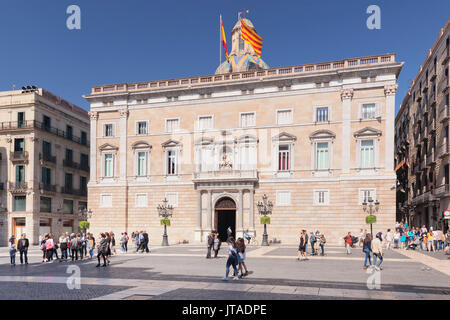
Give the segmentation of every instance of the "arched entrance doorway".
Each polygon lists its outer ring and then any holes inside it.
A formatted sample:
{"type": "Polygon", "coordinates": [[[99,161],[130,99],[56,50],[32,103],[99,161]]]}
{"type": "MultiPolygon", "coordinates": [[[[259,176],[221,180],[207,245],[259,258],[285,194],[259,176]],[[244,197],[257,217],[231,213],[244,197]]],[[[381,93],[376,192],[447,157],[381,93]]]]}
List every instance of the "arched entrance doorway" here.
{"type": "Polygon", "coordinates": [[[217,201],[215,207],[215,229],[219,234],[219,239],[223,242],[227,240],[227,230],[230,226],[232,231],[232,236],[235,237],[236,217],[236,204],[232,198],[228,197],[224,197],[217,201]]]}

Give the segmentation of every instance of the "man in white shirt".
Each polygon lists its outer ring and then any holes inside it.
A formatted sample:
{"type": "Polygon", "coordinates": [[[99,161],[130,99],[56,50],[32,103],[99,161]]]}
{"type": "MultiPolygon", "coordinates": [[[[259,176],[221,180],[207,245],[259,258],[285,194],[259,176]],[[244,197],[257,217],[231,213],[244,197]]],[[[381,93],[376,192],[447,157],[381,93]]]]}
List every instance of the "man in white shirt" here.
{"type": "Polygon", "coordinates": [[[391,244],[393,237],[393,235],[390,229],[388,229],[386,235],[385,234],[386,245],[386,249],[391,249],[391,244]]]}

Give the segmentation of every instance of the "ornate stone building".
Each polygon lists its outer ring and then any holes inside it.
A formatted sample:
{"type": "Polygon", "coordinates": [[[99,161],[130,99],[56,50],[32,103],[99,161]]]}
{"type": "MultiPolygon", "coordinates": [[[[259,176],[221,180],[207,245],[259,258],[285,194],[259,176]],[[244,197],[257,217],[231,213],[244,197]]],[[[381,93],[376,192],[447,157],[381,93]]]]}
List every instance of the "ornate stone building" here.
{"type": "Polygon", "coordinates": [[[78,210],[87,208],[87,183],[89,179],[89,117],[86,111],[62,99],[43,89],[30,87],[29,89],[0,92],[0,246],[6,245],[11,234],[18,237],[25,232],[32,243],[38,244],[39,234],[51,233],[58,235],[63,231],[71,232],[78,229],[78,210]]]}
{"type": "Polygon", "coordinates": [[[428,54],[413,82],[408,93],[404,98],[396,120],[396,170],[398,178],[397,191],[397,216],[415,226],[424,225],[436,228],[448,228],[448,222],[443,219],[443,212],[450,208],[449,149],[449,122],[450,116],[449,105],[449,85],[450,47],[449,43],[450,35],[450,18],[440,31],[437,39],[428,54]]]}
{"type": "Polygon", "coordinates": [[[91,130],[91,179],[89,183],[89,206],[92,210],[91,229],[94,233],[111,230],[116,233],[148,230],[152,243],[159,243],[163,229],[156,208],[165,197],[174,208],[169,229],[169,242],[187,241],[204,241],[207,232],[215,228],[222,236],[229,225],[238,237],[247,229],[261,240],[262,228],[256,204],[265,193],[274,204],[269,230],[269,240],[276,238],[284,243],[297,243],[300,229],[324,231],[329,242],[339,242],[348,231],[356,232],[367,226],[361,203],[369,198],[381,202],[375,230],[385,230],[395,223],[394,123],[396,82],[403,64],[395,61],[395,54],[389,54],[280,68],[269,68],[246,44],[239,43],[240,26],[238,22],[232,33],[233,44],[229,62],[222,63],[214,75],[148,82],[95,86],[85,98],[90,102],[91,130]]]}

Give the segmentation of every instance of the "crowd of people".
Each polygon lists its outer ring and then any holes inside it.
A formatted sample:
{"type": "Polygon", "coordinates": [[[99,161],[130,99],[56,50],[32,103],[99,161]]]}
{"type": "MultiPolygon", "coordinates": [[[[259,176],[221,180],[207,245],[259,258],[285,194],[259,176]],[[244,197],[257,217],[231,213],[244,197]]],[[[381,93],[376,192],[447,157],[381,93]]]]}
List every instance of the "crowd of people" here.
{"type": "Polygon", "coordinates": [[[300,231],[300,240],[298,252],[297,260],[302,261],[309,260],[307,256],[308,252],[308,241],[310,246],[311,251],[311,255],[319,255],[319,247],[320,249],[320,255],[323,256],[325,255],[325,248],[326,240],[325,235],[318,230],[315,232],[310,232],[309,236],[307,230],[305,230],[300,231]]]}

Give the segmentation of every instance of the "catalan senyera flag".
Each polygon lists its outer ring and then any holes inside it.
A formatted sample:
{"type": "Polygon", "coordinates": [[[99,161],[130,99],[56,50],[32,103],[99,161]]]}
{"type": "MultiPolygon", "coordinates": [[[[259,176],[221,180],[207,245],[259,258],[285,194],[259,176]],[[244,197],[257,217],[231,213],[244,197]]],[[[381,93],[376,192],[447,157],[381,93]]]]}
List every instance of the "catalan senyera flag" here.
{"type": "Polygon", "coordinates": [[[227,49],[226,38],[224,29],[222,19],[221,20],[221,25],[222,39],[222,43],[225,51],[226,59],[229,63],[229,57],[227,49]]]}
{"type": "Polygon", "coordinates": [[[252,46],[252,47],[258,56],[259,58],[261,55],[262,47],[263,43],[262,38],[253,30],[248,26],[247,26],[242,18],[241,17],[240,23],[241,21],[241,35],[243,40],[252,46]]]}

